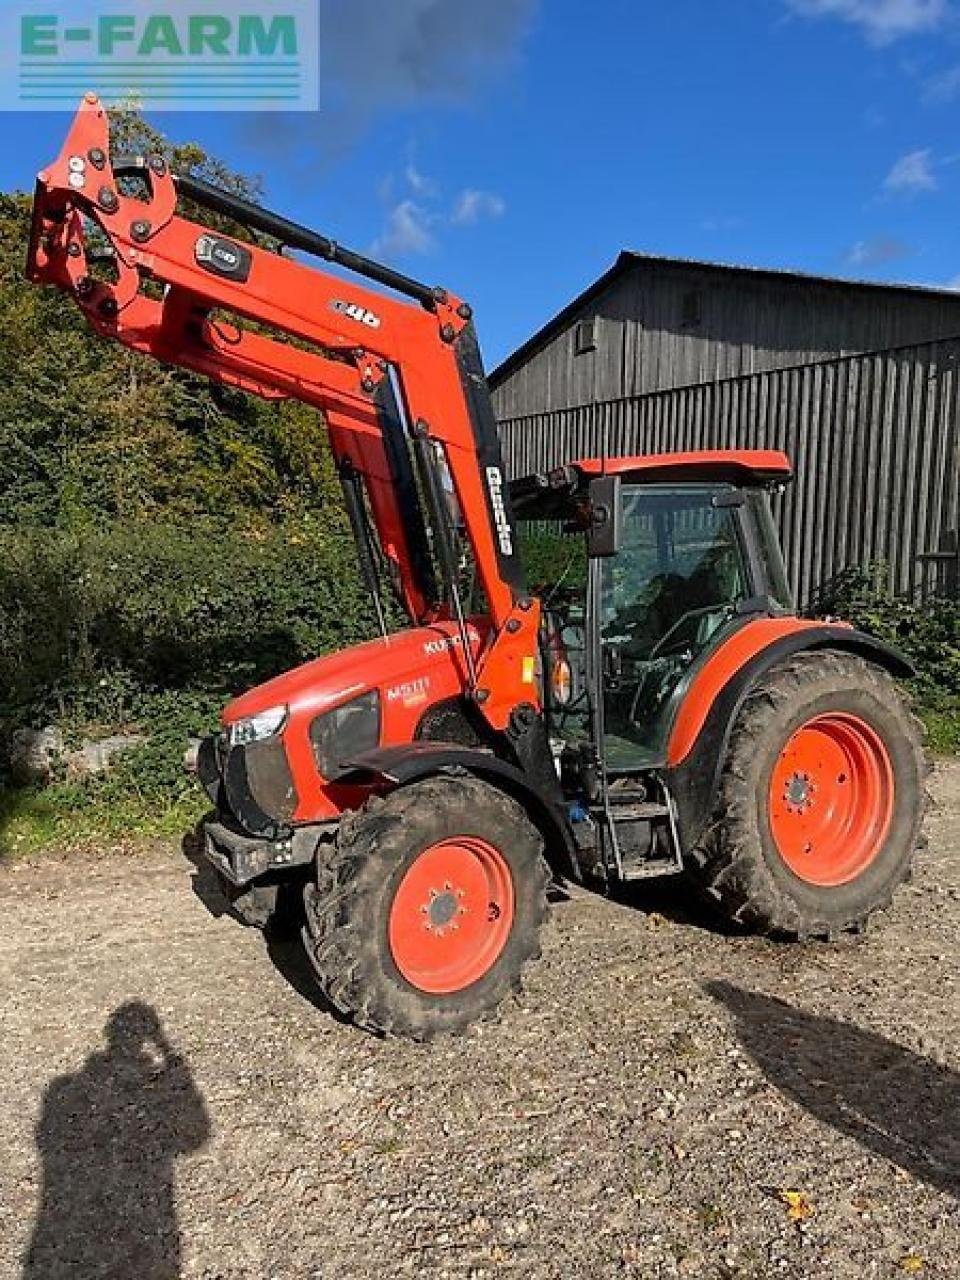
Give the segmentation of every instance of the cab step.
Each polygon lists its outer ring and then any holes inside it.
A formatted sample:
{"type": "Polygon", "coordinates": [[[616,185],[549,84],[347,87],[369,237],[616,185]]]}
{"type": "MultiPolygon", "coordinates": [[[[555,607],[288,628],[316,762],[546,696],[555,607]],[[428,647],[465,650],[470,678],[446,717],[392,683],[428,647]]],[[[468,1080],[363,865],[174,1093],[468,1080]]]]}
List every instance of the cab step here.
{"type": "Polygon", "coordinates": [[[610,826],[610,836],[615,853],[617,878],[624,882],[677,874],[683,870],[675,813],[672,800],[665,784],[659,778],[653,786],[645,780],[643,785],[615,784],[608,792],[605,814],[610,826]]]}
{"type": "Polygon", "coordinates": [[[622,802],[619,797],[611,796],[610,811],[616,821],[652,821],[669,818],[670,812],[667,805],[649,801],[632,801],[622,802]]]}
{"type": "Polygon", "coordinates": [[[675,859],[667,858],[628,862],[623,865],[621,878],[623,882],[629,882],[680,874],[684,869],[675,859]]]}

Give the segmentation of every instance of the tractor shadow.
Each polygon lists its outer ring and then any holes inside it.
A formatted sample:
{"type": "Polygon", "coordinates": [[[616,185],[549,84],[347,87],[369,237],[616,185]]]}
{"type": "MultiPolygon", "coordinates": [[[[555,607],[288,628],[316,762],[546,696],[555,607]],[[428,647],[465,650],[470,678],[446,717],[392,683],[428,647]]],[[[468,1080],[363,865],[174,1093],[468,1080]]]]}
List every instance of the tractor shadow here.
{"type": "Polygon", "coordinates": [[[835,1019],[806,1013],[779,999],[741,989],[723,980],[705,983],[705,990],[732,1014],[740,1043],[772,1084],[816,1118],[917,1179],[960,1199],[960,1074],[883,1037],[835,1019]]]}
{"type": "MultiPolygon", "coordinates": [[[[292,911],[288,906],[281,919],[261,930],[267,955],[279,975],[295,993],[323,1014],[344,1025],[350,1022],[323,994],[317,984],[301,933],[304,922],[302,909],[292,911]]],[[[186,860],[192,867],[191,890],[214,920],[228,917],[244,930],[253,927],[240,916],[225,894],[214,869],[203,855],[201,827],[184,834],[181,843],[181,850],[186,860]]]]}
{"type": "Polygon", "coordinates": [[[181,841],[181,851],[185,859],[193,869],[191,880],[191,890],[213,918],[218,919],[226,915],[239,921],[220,885],[215,870],[203,855],[202,819],[196,827],[183,834],[181,841]]]}
{"type": "Polygon", "coordinates": [[[659,916],[675,924],[698,929],[721,937],[746,937],[749,933],[748,929],[724,917],[707,903],[683,874],[676,874],[629,882],[615,888],[610,896],[613,900],[646,916],[659,916]]]}
{"type": "Polygon", "coordinates": [[[343,1025],[353,1025],[351,1020],[327,999],[317,984],[312,966],[299,931],[286,922],[282,927],[268,927],[264,934],[268,956],[278,973],[297,995],[310,1004],[319,1012],[343,1025]]]}

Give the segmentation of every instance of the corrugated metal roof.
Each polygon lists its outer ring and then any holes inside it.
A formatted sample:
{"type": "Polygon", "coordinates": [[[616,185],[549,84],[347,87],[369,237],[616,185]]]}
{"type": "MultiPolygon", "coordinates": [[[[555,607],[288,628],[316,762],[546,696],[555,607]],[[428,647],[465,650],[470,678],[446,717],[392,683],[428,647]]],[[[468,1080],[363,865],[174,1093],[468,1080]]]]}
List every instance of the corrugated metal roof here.
{"type": "Polygon", "coordinates": [[[619,277],[639,265],[687,269],[693,272],[709,272],[850,289],[863,289],[891,294],[902,293],[954,297],[960,307],[960,291],[944,287],[885,282],[821,275],[783,268],[768,268],[646,253],[632,250],[623,250],[608,270],[558,312],[488,375],[490,386],[495,387],[566,326],[585,305],[602,293],[619,277]]]}

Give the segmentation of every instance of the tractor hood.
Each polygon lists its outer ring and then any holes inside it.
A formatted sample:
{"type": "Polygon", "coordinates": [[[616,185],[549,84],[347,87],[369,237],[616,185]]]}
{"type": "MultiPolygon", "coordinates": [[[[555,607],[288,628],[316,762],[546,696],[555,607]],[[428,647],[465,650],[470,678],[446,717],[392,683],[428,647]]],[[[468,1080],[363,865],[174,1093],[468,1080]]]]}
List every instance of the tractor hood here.
{"type": "MultiPolygon", "coordinates": [[[[388,700],[433,702],[437,696],[451,696],[463,687],[462,663],[457,655],[461,642],[458,627],[452,623],[442,622],[435,625],[402,631],[315,659],[251,689],[228,704],[221,715],[224,727],[278,706],[287,706],[292,716],[312,715],[347,701],[371,689],[381,689],[388,700]]],[[[471,622],[469,629],[475,653],[481,644],[481,632],[471,622]]]]}

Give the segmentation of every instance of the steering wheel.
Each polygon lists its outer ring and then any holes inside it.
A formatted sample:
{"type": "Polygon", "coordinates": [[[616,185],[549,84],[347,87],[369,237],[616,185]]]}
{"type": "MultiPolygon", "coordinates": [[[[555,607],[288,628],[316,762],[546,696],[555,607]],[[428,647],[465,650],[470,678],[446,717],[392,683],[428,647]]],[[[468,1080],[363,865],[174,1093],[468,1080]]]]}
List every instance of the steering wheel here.
{"type": "Polygon", "coordinates": [[[648,662],[660,657],[667,656],[664,651],[668,643],[684,625],[692,621],[718,612],[724,608],[721,602],[685,612],[677,620],[651,649],[648,655],[648,662]]]}

